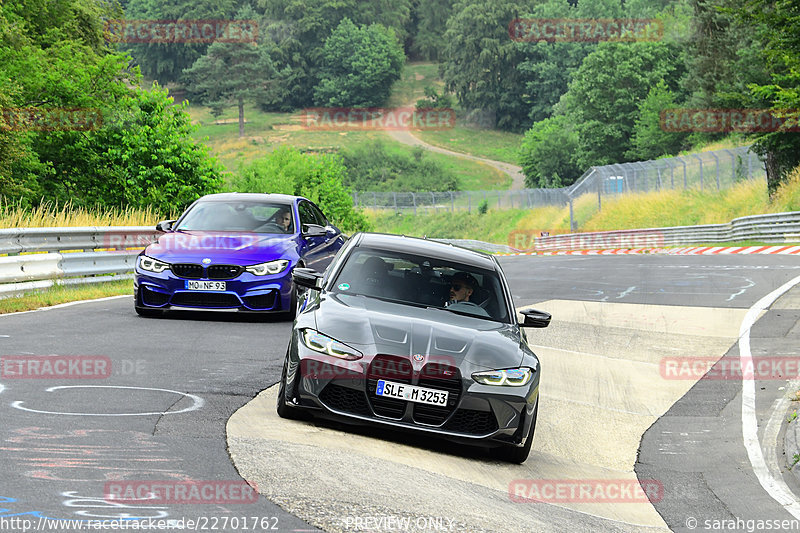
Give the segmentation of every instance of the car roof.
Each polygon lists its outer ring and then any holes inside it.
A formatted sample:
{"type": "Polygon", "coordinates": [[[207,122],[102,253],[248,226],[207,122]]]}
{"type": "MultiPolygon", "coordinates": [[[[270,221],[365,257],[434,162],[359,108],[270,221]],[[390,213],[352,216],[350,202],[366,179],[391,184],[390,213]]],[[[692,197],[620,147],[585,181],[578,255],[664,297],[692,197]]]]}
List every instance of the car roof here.
{"type": "Polygon", "coordinates": [[[206,195],[198,199],[198,201],[206,202],[211,201],[262,201],[284,204],[292,204],[296,200],[305,198],[297,196],[282,194],[250,193],[219,193],[206,195]]]}
{"type": "Polygon", "coordinates": [[[496,270],[494,258],[484,253],[457,246],[428,239],[389,234],[364,232],[358,234],[359,238],[355,245],[357,247],[362,246],[381,250],[412,253],[447,261],[451,261],[484,269],[496,270]]]}

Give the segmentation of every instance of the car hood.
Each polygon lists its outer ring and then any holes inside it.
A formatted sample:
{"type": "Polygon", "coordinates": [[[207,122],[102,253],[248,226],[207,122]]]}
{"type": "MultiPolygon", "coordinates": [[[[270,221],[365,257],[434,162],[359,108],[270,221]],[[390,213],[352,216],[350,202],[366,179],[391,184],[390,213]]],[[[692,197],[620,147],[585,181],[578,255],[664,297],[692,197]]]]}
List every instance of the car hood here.
{"type": "Polygon", "coordinates": [[[143,253],[147,255],[168,262],[186,262],[199,263],[206,258],[210,258],[213,263],[254,264],[281,258],[293,259],[297,257],[298,237],[294,235],[197,231],[168,232],[160,237],[158,241],[148,246],[143,253]]]}
{"type": "Polygon", "coordinates": [[[524,353],[533,354],[521,340],[518,326],[459,315],[443,309],[415,307],[362,296],[325,294],[320,298],[315,317],[318,331],[365,353],[396,355],[410,357],[417,353],[430,359],[460,367],[465,361],[479,368],[496,369],[517,367],[522,363],[524,353]]]}

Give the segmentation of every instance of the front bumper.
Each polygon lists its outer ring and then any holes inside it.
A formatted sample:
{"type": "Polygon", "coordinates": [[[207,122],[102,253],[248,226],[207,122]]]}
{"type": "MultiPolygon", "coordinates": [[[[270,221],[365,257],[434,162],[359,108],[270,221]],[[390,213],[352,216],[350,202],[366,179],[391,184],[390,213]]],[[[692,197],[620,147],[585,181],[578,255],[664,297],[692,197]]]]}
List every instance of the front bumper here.
{"type": "Polygon", "coordinates": [[[538,375],[525,387],[496,387],[479,384],[455,367],[447,368],[455,375],[432,377],[424,365],[416,369],[408,357],[388,356],[367,356],[355,361],[345,361],[309,350],[300,341],[292,343],[287,378],[287,402],[294,406],[311,410],[314,414],[355,424],[388,426],[394,429],[428,433],[454,441],[489,447],[504,445],[524,445],[538,397],[538,375]],[[379,361],[386,368],[387,357],[398,372],[382,378],[449,392],[448,406],[443,407],[377,396],[375,392],[377,379],[383,377],[374,371],[379,361]]]}
{"type": "Polygon", "coordinates": [[[191,290],[187,288],[187,279],[178,277],[169,270],[159,273],[143,271],[136,267],[134,278],[134,290],[137,306],[147,309],[176,309],[185,308],[215,310],[225,309],[249,312],[286,312],[290,310],[292,299],[291,267],[283,272],[272,276],[258,276],[245,272],[233,279],[223,280],[226,284],[226,291],[207,291],[191,290]]]}

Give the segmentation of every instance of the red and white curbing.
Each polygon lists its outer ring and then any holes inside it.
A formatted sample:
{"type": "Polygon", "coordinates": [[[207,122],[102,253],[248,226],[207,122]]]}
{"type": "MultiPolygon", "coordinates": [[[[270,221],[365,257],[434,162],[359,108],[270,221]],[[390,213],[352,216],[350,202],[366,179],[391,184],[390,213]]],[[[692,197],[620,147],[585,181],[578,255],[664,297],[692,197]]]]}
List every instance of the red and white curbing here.
{"type": "Polygon", "coordinates": [[[494,255],[503,256],[546,255],[616,255],[649,254],[688,255],[767,254],[800,255],[800,246],[769,246],[723,247],[690,247],[668,248],[635,248],[576,250],[535,251],[510,253],[498,253],[494,255]]]}

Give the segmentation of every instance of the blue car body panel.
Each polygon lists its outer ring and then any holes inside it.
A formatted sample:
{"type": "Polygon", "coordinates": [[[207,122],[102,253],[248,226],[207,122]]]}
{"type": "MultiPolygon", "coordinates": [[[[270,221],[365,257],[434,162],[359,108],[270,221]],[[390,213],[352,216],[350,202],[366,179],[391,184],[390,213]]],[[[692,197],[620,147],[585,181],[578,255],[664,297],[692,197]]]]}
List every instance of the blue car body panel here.
{"type": "Polygon", "coordinates": [[[303,202],[314,205],[305,198],[282,195],[228,193],[203,197],[189,207],[175,225],[179,230],[166,232],[154,243],[145,248],[137,260],[134,279],[134,288],[137,310],[182,308],[219,309],[234,309],[247,312],[292,312],[294,286],[291,274],[294,267],[299,265],[323,271],[346,240],[339,230],[327,223],[324,236],[305,236],[299,231],[304,226],[298,206],[303,202]],[[247,231],[180,231],[181,221],[198,202],[235,202],[239,201],[281,204],[291,209],[294,232],[286,234],[262,233],[247,231]],[[246,271],[245,267],[282,259],[289,261],[288,267],[276,274],[258,275],[246,271]],[[160,273],[142,269],[141,262],[143,256],[171,265],[160,273]],[[225,290],[207,290],[189,286],[196,282],[216,282],[224,282],[225,290]]]}

